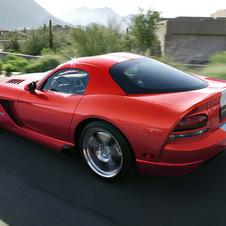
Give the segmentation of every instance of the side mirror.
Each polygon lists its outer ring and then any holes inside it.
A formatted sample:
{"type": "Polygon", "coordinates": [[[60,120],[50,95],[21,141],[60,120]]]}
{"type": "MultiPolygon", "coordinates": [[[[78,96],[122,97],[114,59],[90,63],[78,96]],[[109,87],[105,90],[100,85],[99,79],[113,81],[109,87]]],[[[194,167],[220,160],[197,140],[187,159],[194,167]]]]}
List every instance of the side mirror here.
{"type": "Polygon", "coordinates": [[[36,83],[34,82],[32,82],[30,83],[26,85],[25,84],[24,90],[29,91],[30,91],[30,92],[35,90],[36,88],[36,83]]]}

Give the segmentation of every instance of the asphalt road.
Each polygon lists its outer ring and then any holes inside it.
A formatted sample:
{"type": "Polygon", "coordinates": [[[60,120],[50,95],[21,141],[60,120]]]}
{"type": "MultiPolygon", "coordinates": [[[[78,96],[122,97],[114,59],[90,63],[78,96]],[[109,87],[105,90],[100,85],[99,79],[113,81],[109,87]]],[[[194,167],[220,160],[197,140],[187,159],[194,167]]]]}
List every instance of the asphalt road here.
{"type": "Polygon", "coordinates": [[[48,225],[60,226],[81,225],[160,225],[169,226],[222,225],[226,224],[226,151],[216,158],[193,173],[185,176],[171,177],[159,177],[144,175],[136,175],[132,178],[117,184],[109,184],[101,181],[93,175],[85,168],[80,160],[68,154],[59,153],[1,129],[0,134],[0,219],[7,224],[12,225],[32,226],[39,225],[43,226],[48,225]]]}

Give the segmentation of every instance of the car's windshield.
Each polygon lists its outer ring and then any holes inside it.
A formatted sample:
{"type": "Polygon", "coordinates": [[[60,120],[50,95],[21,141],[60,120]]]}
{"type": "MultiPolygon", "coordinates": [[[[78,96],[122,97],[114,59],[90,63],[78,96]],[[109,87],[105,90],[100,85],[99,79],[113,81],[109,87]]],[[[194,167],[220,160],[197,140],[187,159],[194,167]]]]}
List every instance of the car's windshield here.
{"type": "Polygon", "coordinates": [[[43,73],[43,77],[41,77],[41,79],[35,84],[37,85],[41,83],[53,70],[49,70],[49,71],[43,73]]]}
{"type": "Polygon", "coordinates": [[[208,86],[207,83],[191,75],[174,68],[162,63],[152,59],[146,58],[141,58],[143,59],[138,59],[126,61],[115,65],[110,68],[110,73],[112,77],[119,86],[128,94],[138,94],[161,93],[180,92],[194,90],[204,88],[208,86]]]}

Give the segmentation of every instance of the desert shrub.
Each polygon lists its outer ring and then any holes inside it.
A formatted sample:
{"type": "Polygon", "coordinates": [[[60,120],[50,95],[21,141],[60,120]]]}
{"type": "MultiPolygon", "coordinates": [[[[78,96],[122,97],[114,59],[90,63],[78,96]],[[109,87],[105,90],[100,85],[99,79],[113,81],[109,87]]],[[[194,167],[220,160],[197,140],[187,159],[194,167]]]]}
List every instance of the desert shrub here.
{"type": "Polygon", "coordinates": [[[61,63],[61,61],[58,57],[50,56],[46,56],[41,58],[37,59],[39,60],[34,60],[30,63],[32,64],[27,65],[24,70],[25,73],[39,72],[43,72],[54,69],[57,66],[61,63]]]}
{"type": "Polygon", "coordinates": [[[151,57],[151,58],[163,63],[178,69],[185,72],[189,73],[190,71],[186,68],[187,67],[182,64],[184,63],[179,62],[175,62],[174,60],[170,58],[160,57],[151,57]]]}
{"type": "MultiPolygon", "coordinates": [[[[44,56],[51,56],[58,59],[59,60],[63,62],[67,61],[75,57],[75,54],[71,55],[70,52],[71,49],[67,47],[64,48],[53,50],[49,48],[45,48],[41,51],[41,55],[44,56]]],[[[72,52],[74,52],[73,48],[72,47],[72,52]]]]}
{"type": "Polygon", "coordinates": [[[9,41],[10,42],[5,43],[3,46],[4,50],[10,52],[20,52],[20,44],[18,39],[19,39],[18,35],[14,34],[9,41]]]}
{"type": "Polygon", "coordinates": [[[222,51],[224,52],[218,53],[214,55],[209,58],[209,63],[198,73],[209,77],[226,80],[226,51],[222,51]]]}
{"type": "Polygon", "coordinates": [[[13,71],[16,71],[15,66],[9,63],[3,65],[3,69],[6,73],[6,76],[10,76],[13,71]]]}
{"type": "Polygon", "coordinates": [[[40,55],[42,49],[44,48],[48,48],[48,30],[46,26],[44,26],[36,30],[31,30],[29,33],[28,37],[25,42],[22,43],[21,48],[21,52],[25,54],[34,55],[40,55]]]}
{"type": "Polygon", "coordinates": [[[1,59],[0,62],[0,72],[2,69],[3,63],[1,59]]]}
{"type": "Polygon", "coordinates": [[[43,56],[48,55],[53,55],[57,53],[52,49],[48,48],[43,48],[41,52],[42,57],[43,56]]]}
{"type": "Polygon", "coordinates": [[[125,44],[122,40],[124,35],[121,31],[120,25],[114,23],[110,21],[107,27],[101,25],[95,24],[90,24],[92,25],[86,27],[78,26],[77,27],[72,29],[71,32],[71,36],[74,42],[76,50],[77,50],[77,56],[81,57],[82,56],[91,56],[96,55],[113,52],[119,52],[124,50],[125,44]]]}
{"type": "Polygon", "coordinates": [[[0,58],[0,76],[2,74],[2,70],[3,64],[2,60],[0,58]]]}
{"type": "Polygon", "coordinates": [[[174,67],[180,70],[184,71],[188,73],[195,74],[199,74],[205,76],[219,79],[226,80],[226,52],[223,52],[223,54],[218,54],[211,56],[209,60],[210,62],[201,69],[199,68],[191,69],[186,67],[181,63],[176,63],[171,59],[163,58],[154,58],[157,59],[157,60],[174,67]]]}
{"type": "Polygon", "coordinates": [[[226,64],[218,64],[220,63],[215,64],[211,63],[211,64],[206,65],[203,70],[200,71],[199,74],[209,77],[225,80],[226,80],[226,64]]]}
{"type": "Polygon", "coordinates": [[[5,60],[5,64],[12,65],[13,71],[15,71],[22,72],[24,69],[29,63],[29,61],[21,57],[13,55],[7,55],[5,60]]]}
{"type": "Polygon", "coordinates": [[[209,59],[209,64],[225,64],[226,62],[226,51],[222,51],[224,52],[218,53],[216,54],[211,56],[209,59]]]}
{"type": "Polygon", "coordinates": [[[13,65],[9,63],[3,65],[3,70],[7,72],[11,72],[15,71],[15,69],[14,65],[13,65]]]}
{"type": "Polygon", "coordinates": [[[50,49],[54,52],[59,48],[61,48],[65,46],[67,46],[69,41],[67,36],[70,36],[58,31],[60,32],[55,31],[51,34],[51,28],[45,25],[36,30],[31,30],[28,34],[27,40],[22,43],[21,44],[21,52],[25,54],[34,55],[41,55],[42,50],[45,49],[50,49]],[[50,42],[50,36],[51,38],[51,45],[50,42]]]}

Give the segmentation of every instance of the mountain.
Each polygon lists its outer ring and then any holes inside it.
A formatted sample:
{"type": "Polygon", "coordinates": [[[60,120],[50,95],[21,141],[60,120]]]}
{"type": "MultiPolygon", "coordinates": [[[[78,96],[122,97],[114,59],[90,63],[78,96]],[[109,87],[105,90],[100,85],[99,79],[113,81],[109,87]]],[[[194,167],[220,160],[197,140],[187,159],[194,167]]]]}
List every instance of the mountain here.
{"type": "Polygon", "coordinates": [[[48,24],[48,22],[51,18],[53,26],[54,25],[58,24],[63,26],[65,25],[69,25],[69,24],[63,21],[58,19],[51,14],[43,8],[37,3],[33,0],[0,0],[0,28],[9,29],[9,30],[19,28],[35,28],[43,26],[44,24],[48,24]]]}
{"type": "Polygon", "coordinates": [[[122,20],[121,16],[120,16],[111,9],[107,7],[103,8],[90,9],[85,7],[81,7],[83,8],[78,8],[74,10],[70,11],[63,16],[62,17],[64,20],[74,25],[80,25],[84,26],[88,25],[92,23],[95,23],[103,25],[107,25],[109,21],[109,20],[113,20],[121,24],[122,20]]]}

